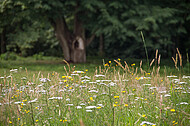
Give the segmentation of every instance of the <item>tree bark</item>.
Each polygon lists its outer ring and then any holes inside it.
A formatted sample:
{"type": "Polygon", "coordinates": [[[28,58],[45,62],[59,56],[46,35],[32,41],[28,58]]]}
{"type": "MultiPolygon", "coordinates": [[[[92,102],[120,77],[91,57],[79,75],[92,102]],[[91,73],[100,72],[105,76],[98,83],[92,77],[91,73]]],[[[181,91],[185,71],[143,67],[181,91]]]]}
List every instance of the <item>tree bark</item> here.
{"type": "Polygon", "coordinates": [[[82,27],[82,23],[75,17],[76,18],[75,21],[74,33],[72,34],[69,30],[66,23],[64,18],[60,18],[55,21],[55,25],[54,27],[57,39],[58,39],[62,48],[65,60],[69,62],[80,63],[86,62],[86,48],[85,50],[86,45],[84,32],[84,28],[82,27]]]}
{"type": "Polygon", "coordinates": [[[90,42],[94,40],[95,34],[94,34],[88,39],[86,39],[85,34],[85,30],[82,23],[79,18],[78,15],[80,13],[76,12],[74,16],[74,26],[73,33],[70,32],[68,28],[65,20],[62,16],[62,19],[61,17],[54,21],[54,27],[57,39],[58,39],[62,48],[65,60],[69,62],[79,63],[83,63],[86,62],[86,48],[87,44],[92,43],[90,42]]]}

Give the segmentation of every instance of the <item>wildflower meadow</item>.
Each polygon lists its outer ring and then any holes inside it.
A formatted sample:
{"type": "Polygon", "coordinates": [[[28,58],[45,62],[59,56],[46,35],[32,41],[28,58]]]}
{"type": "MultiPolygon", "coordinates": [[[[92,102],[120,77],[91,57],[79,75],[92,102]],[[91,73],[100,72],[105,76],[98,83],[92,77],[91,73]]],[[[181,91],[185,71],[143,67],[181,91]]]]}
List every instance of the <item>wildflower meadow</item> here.
{"type": "MultiPolygon", "coordinates": [[[[71,66],[65,60],[64,71],[60,72],[53,71],[48,73],[44,73],[40,71],[33,73],[25,68],[15,68],[0,76],[0,111],[0,125],[4,126],[9,125],[19,126],[28,125],[38,126],[53,125],[58,126],[63,125],[100,126],[163,126],[173,125],[174,126],[188,126],[190,123],[190,106],[189,108],[190,79],[190,75],[184,75],[181,71],[182,67],[176,65],[174,68],[178,71],[177,76],[167,72],[167,69],[163,69],[161,73],[160,59],[156,58],[152,61],[147,70],[144,70],[142,66],[142,61],[138,64],[133,63],[129,64],[121,59],[118,59],[107,62],[103,61],[103,65],[94,68],[93,72],[88,69],[77,69],[77,66],[71,66]]],[[[173,58],[176,62],[178,61],[174,58],[173,58]]]]}

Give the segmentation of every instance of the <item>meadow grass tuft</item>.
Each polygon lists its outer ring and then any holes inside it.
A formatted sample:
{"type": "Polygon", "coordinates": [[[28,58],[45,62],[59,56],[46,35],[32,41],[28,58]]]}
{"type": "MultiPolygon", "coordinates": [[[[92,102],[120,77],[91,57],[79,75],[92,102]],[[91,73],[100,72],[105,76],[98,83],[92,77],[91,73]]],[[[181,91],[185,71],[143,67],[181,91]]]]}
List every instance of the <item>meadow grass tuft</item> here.
{"type": "MultiPolygon", "coordinates": [[[[19,67],[15,67],[9,71],[3,72],[0,73],[0,124],[3,125],[79,125],[83,126],[98,125],[102,126],[103,125],[138,125],[146,126],[181,125],[189,125],[190,123],[189,95],[190,91],[190,76],[180,73],[173,75],[168,68],[161,68],[159,59],[157,50],[154,62],[152,61],[148,69],[144,69],[142,60],[140,61],[139,66],[135,62],[130,64],[120,59],[106,62],[101,66],[90,65],[90,64],[84,66],[73,64],[57,64],[58,69],[54,70],[55,66],[51,65],[53,67],[47,71],[35,71],[19,67]]],[[[177,66],[176,59],[172,58],[175,62],[175,67],[177,66]]]]}

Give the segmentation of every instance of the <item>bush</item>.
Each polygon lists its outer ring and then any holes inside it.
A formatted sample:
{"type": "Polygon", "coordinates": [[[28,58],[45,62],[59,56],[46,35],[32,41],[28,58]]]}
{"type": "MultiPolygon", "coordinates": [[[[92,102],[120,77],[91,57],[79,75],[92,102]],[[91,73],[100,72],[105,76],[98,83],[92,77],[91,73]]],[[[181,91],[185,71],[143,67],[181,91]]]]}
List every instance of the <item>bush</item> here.
{"type": "Polygon", "coordinates": [[[16,60],[17,58],[18,57],[16,53],[12,52],[7,52],[5,53],[0,55],[0,59],[3,60],[16,60]]]}
{"type": "Polygon", "coordinates": [[[34,53],[33,58],[36,60],[43,60],[44,53],[43,52],[39,52],[41,53],[35,54],[34,53]]]}

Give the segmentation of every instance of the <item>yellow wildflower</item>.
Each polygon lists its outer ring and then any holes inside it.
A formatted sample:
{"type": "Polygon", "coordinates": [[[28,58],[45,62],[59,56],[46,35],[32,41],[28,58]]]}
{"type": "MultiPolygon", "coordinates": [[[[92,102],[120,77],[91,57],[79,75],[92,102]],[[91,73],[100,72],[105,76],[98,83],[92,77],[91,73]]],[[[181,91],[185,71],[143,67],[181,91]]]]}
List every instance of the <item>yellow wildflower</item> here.
{"type": "Polygon", "coordinates": [[[36,120],[37,123],[39,120],[36,120]]]}
{"type": "Polygon", "coordinates": [[[125,104],[125,107],[128,107],[128,104],[125,104]]]}
{"type": "Polygon", "coordinates": [[[10,124],[12,124],[12,121],[9,121],[10,124]]]}
{"type": "Polygon", "coordinates": [[[102,107],[97,107],[95,108],[100,109],[102,107]]]}
{"type": "Polygon", "coordinates": [[[111,63],[111,61],[108,62],[111,63]]]}
{"type": "Polygon", "coordinates": [[[84,70],[87,72],[88,70],[89,69],[84,70]]]}
{"type": "Polygon", "coordinates": [[[107,63],[103,66],[109,66],[109,64],[107,63]]]}
{"type": "Polygon", "coordinates": [[[125,93],[127,91],[122,91],[122,93],[125,93]]]}
{"type": "Polygon", "coordinates": [[[174,112],[175,112],[175,109],[172,109],[169,111],[174,112]]]}
{"type": "Polygon", "coordinates": [[[132,64],[131,65],[131,66],[135,66],[135,63],[134,63],[132,64]]]}
{"type": "Polygon", "coordinates": [[[119,98],[119,96],[114,96],[114,98],[119,98]]]}
{"type": "Polygon", "coordinates": [[[17,119],[20,120],[20,118],[17,119]]]}
{"type": "Polygon", "coordinates": [[[90,100],[93,101],[93,97],[90,97],[90,100]]]}
{"type": "Polygon", "coordinates": [[[146,115],[142,115],[142,117],[146,117],[146,115]]]}
{"type": "Polygon", "coordinates": [[[118,105],[115,104],[112,106],[116,107],[118,105]]]}

